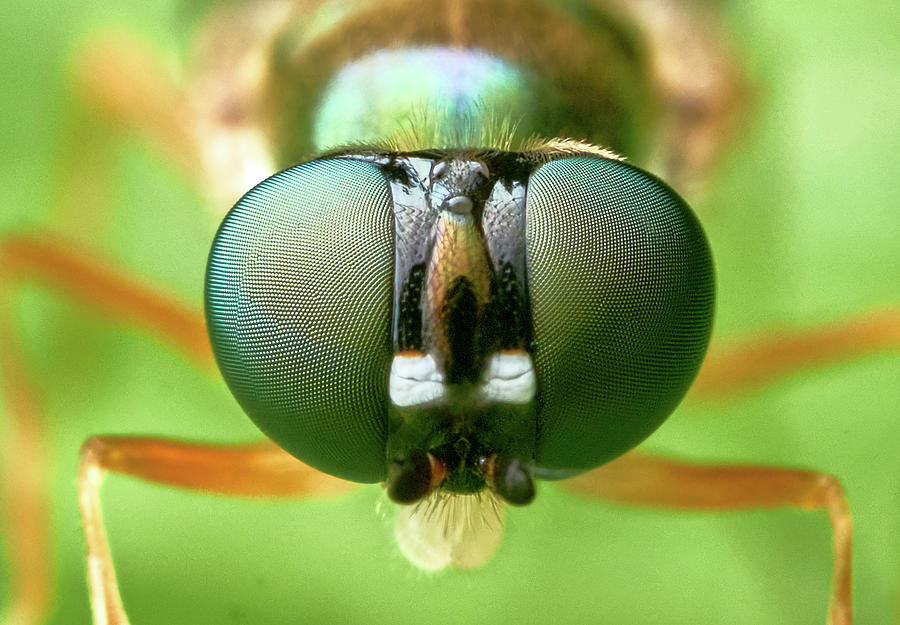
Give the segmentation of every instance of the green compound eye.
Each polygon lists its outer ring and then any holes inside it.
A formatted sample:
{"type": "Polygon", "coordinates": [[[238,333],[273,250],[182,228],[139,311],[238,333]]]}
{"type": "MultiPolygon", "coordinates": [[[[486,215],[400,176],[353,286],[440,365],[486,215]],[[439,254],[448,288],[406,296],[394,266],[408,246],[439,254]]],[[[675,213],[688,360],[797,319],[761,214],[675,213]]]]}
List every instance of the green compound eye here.
{"type": "Polygon", "coordinates": [[[385,480],[390,466],[421,466],[408,477],[425,493],[431,485],[429,453],[451,474],[444,488],[470,490],[485,486],[481,461],[499,454],[496,467],[517,466],[523,487],[505,498],[519,504],[534,495],[529,471],[553,480],[600,466],[641,442],[673,411],[698,371],[709,339],[714,301],[713,267],[706,240],[692,212],[676,194],[654,177],[621,161],[587,157],[535,162],[522,155],[500,152],[481,161],[425,152],[405,154],[363,154],[306,163],[274,175],[241,198],[222,224],[211,250],[206,285],[207,318],[214,351],[230,389],[259,428],[294,456],[327,473],[363,483],[385,480]],[[448,284],[464,284],[469,299],[443,299],[448,284]],[[452,360],[465,360],[468,373],[457,380],[447,374],[452,360]],[[443,340],[441,332],[467,337],[465,345],[443,340]],[[444,301],[429,312],[426,302],[444,301]],[[477,281],[494,286],[476,291],[477,281]],[[444,271],[458,277],[442,282],[444,271]]]}
{"type": "Polygon", "coordinates": [[[262,431],[292,454],[326,473],[361,482],[377,482],[385,476],[385,411],[391,352],[391,318],[394,258],[392,201],[385,178],[374,165],[350,160],[327,160],[306,163],[272,176],[244,196],[229,213],[214,240],[207,271],[206,296],[207,319],[213,348],[227,383],[246,412],[262,431]]]}
{"type": "Polygon", "coordinates": [[[684,202],[657,178],[619,161],[589,158],[573,158],[548,162],[533,173],[529,181],[526,209],[527,264],[534,338],[534,359],[538,382],[538,431],[536,461],[541,468],[584,471],[609,461],[642,441],[674,410],[696,375],[708,344],[714,308],[714,281],[711,255],[699,223],[684,202]]]}

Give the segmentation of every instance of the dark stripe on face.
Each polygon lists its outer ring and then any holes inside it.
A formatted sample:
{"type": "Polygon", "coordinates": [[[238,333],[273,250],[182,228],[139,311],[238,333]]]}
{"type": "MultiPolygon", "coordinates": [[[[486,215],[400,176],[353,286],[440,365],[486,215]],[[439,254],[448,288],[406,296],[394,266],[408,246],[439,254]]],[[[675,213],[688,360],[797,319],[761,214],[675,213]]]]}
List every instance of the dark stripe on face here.
{"type": "Polygon", "coordinates": [[[422,314],[421,305],[422,291],[426,274],[425,263],[420,263],[413,266],[410,272],[408,280],[405,284],[399,299],[399,304],[397,308],[397,343],[399,351],[416,350],[422,351],[422,314]]]}
{"type": "Polygon", "coordinates": [[[460,277],[453,281],[449,287],[445,304],[444,317],[447,321],[444,327],[449,350],[445,364],[447,380],[450,384],[465,382],[476,382],[480,375],[480,359],[476,353],[476,333],[478,322],[478,301],[468,278],[460,277]]]}
{"type": "Polygon", "coordinates": [[[531,340],[531,326],[526,295],[522,290],[521,284],[512,265],[504,262],[492,279],[492,297],[487,314],[485,335],[496,337],[497,344],[495,348],[505,350],[520,348],[530,349],[531,340]]]}

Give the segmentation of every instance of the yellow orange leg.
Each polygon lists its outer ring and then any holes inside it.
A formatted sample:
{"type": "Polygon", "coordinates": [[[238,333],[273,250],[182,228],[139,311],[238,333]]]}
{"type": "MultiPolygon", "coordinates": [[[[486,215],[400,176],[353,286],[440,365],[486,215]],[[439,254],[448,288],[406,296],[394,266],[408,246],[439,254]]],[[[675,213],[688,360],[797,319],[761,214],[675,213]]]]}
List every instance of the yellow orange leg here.
{"type": "Polygon", "coordinates": [[[37,399],[36,384],[29,372],[16,335],[11,297],[16,286],[23,282],[34,282],[45,285],[70,296],[103,314],[133,322],[172,344],[200,366],[212,372],[213,363],[202,315],[158,291],[108,267],[100,260],[67,248],[60,243],[29,237],[9,237],[0,241],[0,378],[2,384],[6,427],[0,452],[0,488],[2,492],[2,534],[9,553],[10,588],[11,596],[0,622],[4,625],[35,625],[43,621],[51,608],[53,570],[49,541],[50,532],[47,505],[48,477],[53,469],[44,437],[44,425],[37,399]]]}
{"type": "Polygon", "coordinates": [[[10,236],[0,242],[0,273],[4,280],[4,291],[8,291],[18,283],[27,282],[43,284],[68,296],[105,315],[132,322],[173,345],[204,369],[213,370],[214,364],[208,341],[205,322],[201,312],[173,299],[160,289],[143,283],[133,276],[111,268],[108,263],[83,250],[78,250],[60,241],[48,237],[10,236]]]}
{"type": "Polygon", "coordinates": [[[789,507],[827,511],[832,525],[834,557],[831,597],[828,612],[828,625],[852,625],[851,594],[851,557],[852,525],[849,505],[838,480],[830,475],[808,471],[756,466],[735,466],[701,465],[647,455],[639,452],[630,452],[617,460],[585,474],[563,481],[562,485],[570,491],[594,498],[638,506],[707,510],[732,510],[789,507]]]}
{"type": "Polygon", "coordinates": [[[10,600],[4,613],[0,615],[0,625],[34,625],[40,623],[50,611],[53,572],[49,555],[49,518],[46,495],[49,470],[43,422],[38,409],[35,390],[22,365],[23,360],[11,329],[8,304],[0,291],[0,378],[6,405],[6,430],[0,438],[0,488],[2,492],[1,533],[5,536],[10,560],[10,600]]]}
{"type": "MultiPolygon", "coordinates": [[[[241,22],[233,27],[259,34],[262,41],[234,36],[227,46],[208,44],[205,58],[195,74],[176,75],[166,69],[161,55],[134,33],[111,32],[96,36],[76,55],[74,86],[87,110],[94,113],[99,123],[113,125],[139,134],[207,196],[211,203],[223,212],[250,188],[278,169],[270,139],[263,129],[265,104],[259,101],[269,71],[264,58],[270,39],[292,12],[287,2],[268,15],[255,15],[257,19],[241,22]]],[[[75,136],[71,171],[77,176],[83,169],[83,147],[75,136]]],[[[64,187],[82,188],[85,182],[70,175],[64,181],[64,187]]],[[[230,31],[225,23],[216,22],[214,27],[230,31]]],[[[88,189],[89,195],[97,195],[98,189],[88,189]]],[[[67,189],[63,188],[62,198],[68,197],[67,189]]],[[[218,45],[222,43],[218,37],[212,37],[218,45]]]]}
{"type": "Polygon", "coordinates": [[[182,488],[235,496],[291,497],[341,494],[355,488],[355,484],[326,475],[304,464],[269,442],[235,446],[188,443],[160,439],[121,437],[92,437],[82,448],[78,482],[79,498],[88,550],[88,566],[91,600],[95,625],[126,625],[128,621],[121,602],[101,514],[100,487],[103,473],[112,471],[182,488]]]}
{"type": "Polygon", "coordinates": [[[752,340],[730,346],[713,344],[689,396],[695,398],[725,395],[761,386],[804,369],[826,365],[867,355],[882,350],[900,348],[900,308],[863,314],[847,319],[806,329],[773,333],[762,339],[752,340]]]}
{"type": "Polygon", "coordinates": [[[695,195],[716,159],[721,156],[732,137],[747,101],[748,81],[723,26],[717,7],[669,0],[645,0],[638,2],[631,0],[593,0],[602,11],[615,10],[633,20],[636,30],[642,35],[650,73],[663,104],[662,121],[655,138],[657,147],[650,166],[678,189],[691,191],[695,195]]]}
{"type": "Polygon", "coordinates": [[[196,168],[198,160],[197,148],[191,133],[187,99],[184,89],[174,75],[163,66],[161,55],[134,33],[109,32],[94,37],[75,55],[72,69],[74,88],[81,102],[104,121],[138,131],[172,163],[189,173],[196,168]]]}
{"type": "Polygon", "coordinates": [[[115,173],[118,169],[123,136],[137,135],[158,152],[169,166],[195,183],[205,182],[199,175],[203,170],[192,128],[186,95],[179,76],[164,63],[161,54],[134,33],[109,32],[94,35],[73,54],[69,63],[69,90],[73,96],[63,124],[57,175],[53,179],[52,209],[55,223],[67,225],[66,230],[87,232],[95,236],[107,227],[117,188],[115,173]]]}

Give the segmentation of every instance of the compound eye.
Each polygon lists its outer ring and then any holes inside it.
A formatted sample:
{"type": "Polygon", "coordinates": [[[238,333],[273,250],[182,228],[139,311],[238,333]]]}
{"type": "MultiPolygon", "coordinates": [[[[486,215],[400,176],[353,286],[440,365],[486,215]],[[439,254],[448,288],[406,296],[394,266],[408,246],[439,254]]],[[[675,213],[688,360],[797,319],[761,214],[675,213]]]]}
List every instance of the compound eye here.
{"type": "Polygon", "coordinates": [[[713,266],[707,242],[695,216],[678,195],[652,175],[619,161],[590,158],[573,158],[548,162],[535,171],[529,181],[526,209],[527,266],[534,336],[534,360],[538,381],[538,419],[537,462],[539,467],[579,473],[615,458],[643,440],[674,410],[696,375],[708,344],[714,308],[713,266]]]}
{"type": "Polygon", "coordinates": [[[274,175],[246,194],[227,215],[217,234],[210,255],[206,279],[206,313],[213,350],[226,381],[245,411],[264,433],[299,459],[331,475],[362,482],[375,482],[384,479],[387,378],[390,366],[394,255],[392,202],[387,182],[376,166],[359,161],[335,159],[306,163],[274,175]]]}

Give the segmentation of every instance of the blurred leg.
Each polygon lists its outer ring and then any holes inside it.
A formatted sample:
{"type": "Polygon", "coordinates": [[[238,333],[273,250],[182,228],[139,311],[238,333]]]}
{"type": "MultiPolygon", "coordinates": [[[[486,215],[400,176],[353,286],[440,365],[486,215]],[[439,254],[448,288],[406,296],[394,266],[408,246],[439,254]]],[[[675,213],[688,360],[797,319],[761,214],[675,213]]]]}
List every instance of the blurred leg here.
{"type": "Polygon", "coordinates": [[[109,223],[109,213],[114,207],[123,145],[123,136],[136,135],[160,154],[165,162],[195,185],[200,183],[201,162],[191,130],[192,126],[182,79],[177,73],[178,68],[164,62],[162,54],[133,32],[107,32],[94,35],[74,52],[69,61],[69,106],[65,109],[57,167],[52,182],[51,206],[55,224],[70,232],[83,231],[94,237],[102,235],[109,223]]]}
{"type": "Polygon", "coordinates": [[[681,509],[714,510],[731,510],[790,507],[812,510],[822,509],[828,512],[832,527],[834,555],[831,596],[827,621],[829,625],[852,625],[851,594],[851,553],[852,525],[849,505],[838,480],[833,476],[809,471],[753,466],[732,466],[698,465],[631,452],[614,461],[582,475],[560,482],[570,491],[590,497],[629,505],[681,509]]]}
{"type": "Polygon", "coordinates": [[[12,236],[0,241],[0,275],[4,278],[3,290],[7,292],[17,284],[26,281],[42,284],[57,290],[102,314],[134,323],[145,328],[158,337],[172,344],[202,368],[213,371],[214,365],[203,316],[199,310],[194,310],[158,289],[143,283],[136,277],[110,267],[108,263],[84,251],[74,249],[59,241],[46,237],[12,236]]]}
{"type": "Polygon", "coordinates": [[[323,474],[294,458],[270,442],[237,446],[186,443],[160,439],[117,437],[93,437],[87,441],[82,449],[78,482],[80,503],[88,550],[88,566],[92,608],[96,625],[125,625],[129,622],[122,606],[101,514],[100,487],[103,473],[112,471],[182,488],[226,495],[243,496],[291,497],[340,494],[355,488],[355,484],[323,474]]]}
{"type": "Polygon", "coordinates": [[[10,237],[0,241],[0,378],[4,403],[5,428],[0,453],[0,486],[3,501],[0,531],[9,554],[10,602],[0,621],[3,625],[34,625],[44,621],[51,607],[53,578],[48,505],[48,476],[52,474],[51,457],[46,446],[44,421],[37,400],[39,396],[37,381],[30,374],[16,334],[11,295],[18,284],[27,281],[43,284],[70,296],[98,312],[142,326],[176,347],[202,368],[212,371],[214,367],[202,315],[186,306],[85,254],[72,251],[58,243],[27,237],[10,237]]]}
{"type": "MultiPolygon", "coordinates": [[[[87,185],[88,198],[109,192],[91,183],[97,176],[81,176],[87,167],[92,173],[106,173],[83,143],[94,144],[99,138],[109,143],[109,131],[113,128],[137,133],[206,196],[217,213],[223,213],[246,191],[277,170],[272,143],[265,129],[267,104],[263,101],[269,76],[272,39],[292,12],[286,3],[270,3],[268,13],[259,9],[231,27],[225,22],[213,20],[210,30],[197,38],[204,42],[195,72],[175,74],[166,67],[163,56],[133,32],[109,32],[95,35],[75,57],[74,86],[94,123],[82,123],[87,131],[76,126],[68,144],[60,197],[63,204],[79,202],[80,194],[68,194],[69,187],[79,190],[87,185]],[[227,37],[236,32],[244,33],[242,37],[227,37]]],[[[106,149],[106,162],[112,163],[111,151],[106,149]]]]}
{"type": "Polygon", "coordinates": [[[717,158],[722,156],[731,140],[748,101],[748,81],[717,5],[669,0],[592,0],[601,11],[613,8],[634,22],[635,30],[641,35],[649,71],[663,106],[661,123],[655,137],[656,148],[649,166],[676,188],[694,197],[701,191],[717,158]]]}
{"type": "Polygon", "coordinates": [[[135,33],[125,32],[108,32],[93,37],[73,58],[73,86],[80,101],[103,123],[112,124],[137,131],[170,162],[189,174],[196,173],[198,154],[191,131],[187,97],[184,87],[173,73],[164,66],[161,55],[135,33]]]}
{"type": "Polygon", "coordinates": [[[764,338],[748,341],[728,347],[713,345],[690,392],[692,398],[724,395],[758,387],[802,370],[861,357],[882,350],[900,348],[900,309],[863,314],[853,318],[793,332],[771,333],[764,338]]]}
{"type": "Polygon", "coordinates": [[[48,501],[46,497],[50,458],[44,438],[44,424],[37,406],[35,390],[22,364],[23,359],[11,330],[8,303],[0,291],[0,382],[5,403],[6,426],[0,438],[0,508],[0,535],[4,536],[9,559],[10,595],[6,610],[0,616],[0,625],[38,625],[50,611],[52,577],[48,501]]]}

